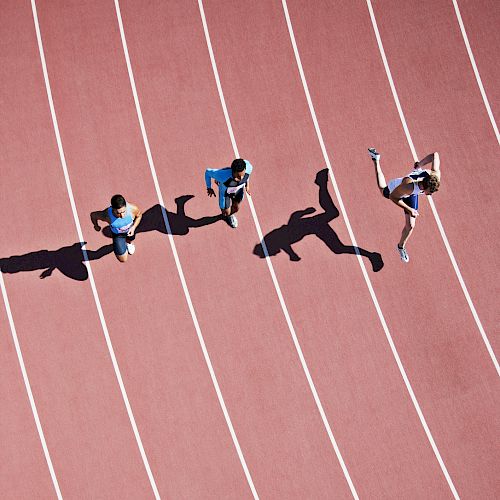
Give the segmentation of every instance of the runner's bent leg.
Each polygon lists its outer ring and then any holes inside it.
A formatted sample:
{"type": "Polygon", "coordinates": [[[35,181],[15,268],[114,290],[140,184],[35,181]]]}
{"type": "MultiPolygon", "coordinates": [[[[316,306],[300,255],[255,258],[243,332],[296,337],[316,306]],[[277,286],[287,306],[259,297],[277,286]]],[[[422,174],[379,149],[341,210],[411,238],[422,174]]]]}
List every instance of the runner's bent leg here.
{"type": "Polygon", "coordinates": [[[399,242],[399,246],[400,248],[404,248],[408,240],[414,229],[416,222],[416,218],[411,216],[407,213],[405,211],[405,218],[406,222],[402,232],[400,241],[399,242]]]}

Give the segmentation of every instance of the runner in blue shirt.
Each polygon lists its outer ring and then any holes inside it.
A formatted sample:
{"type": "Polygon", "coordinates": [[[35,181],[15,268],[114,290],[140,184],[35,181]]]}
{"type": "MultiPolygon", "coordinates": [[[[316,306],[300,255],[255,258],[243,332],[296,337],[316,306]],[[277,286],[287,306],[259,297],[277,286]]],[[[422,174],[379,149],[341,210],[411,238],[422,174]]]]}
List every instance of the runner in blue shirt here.
{"type": "Polygon", "coordinates": [[[113,242],[113,248],[115,255],[120,262],[127,262],[128,255],[132,255],[135,251],[135,245],[132,243],[135,238],[135,231],[142,218],[142,212],[137,206],[127,202],[122,195],[116,194],[111,199],[111,206],[104,210],[91,213],[91,220],[96,231],[100,231],[101,227],[99,226],[98,221],[107,222],[110,226],[113,242]]]}
{"type": "Polygon", "coordinates": [[[219,205],[224,219],[232,228],[236,228],[238,224],[237,218],[234,214],[239,210],[239,206],[243,199],[245,190],[250,196],[249,183],[249,177],[254,167],[247,160],[241,159],[235,159],[232,163],[230,167],[219,169],[207,169],[205,172],[205,180],[207,189],[207,193],[209,197],[215,196],[215,192],[212,186],[212,180],[213,178],[219,190],[219,205]]]}

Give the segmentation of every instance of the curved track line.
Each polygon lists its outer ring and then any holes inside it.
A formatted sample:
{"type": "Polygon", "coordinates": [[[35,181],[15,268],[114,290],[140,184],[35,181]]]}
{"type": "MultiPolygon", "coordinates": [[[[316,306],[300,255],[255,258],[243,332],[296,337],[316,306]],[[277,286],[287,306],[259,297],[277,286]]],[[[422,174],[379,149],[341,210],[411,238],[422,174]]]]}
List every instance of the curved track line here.
{"type": "MultiPolygon", "coordinates": [[[[467,288],[448,240],[435,205],[431,197],[426,197],[430,205],[440,233],[459,282],[468,304],[485,345],[499,377],[500,377],[500,366],[478,315],[467,288]]],[[[385,53],[372,6],[371,0],[366,0],[371,20],[386,73],[395,102],[414,161],[418,161],[418,157],[405,119],[385,53]]]]}
{"type": "Polygon", "coordinates": [[[198,321],[190,295],[180,261],[171,229],[166,212],[165,205],[159,184],[145,127],[136,87],[127,46],[123,25],[119,4],[119,0],[115,0],[115,6],[123,48],[136,109],[149,164],[156,192],[161,208],[162,214],[168,237],[182,286],[204,357],[222,410],[235,447],[246,477],[255,500],[259,498],[240,446],[217,380],[215,373],[198,321]]]}
{"type": "MultiPolygon", "coordinates": [[[[265,241],[253,202],[249,195],[248,202],[256,228],[260,242],[264,251],[265,257],[279,300],[284,315],[296,349],[304,372],[317,407],[326,430],[352,494],[355,499],[359,498],[344,461],[332,431],[313,381],[300,345],[279,285],[273,266],[270,259],[265,241]]],[[[224,97],[210,38],[202,0],[198,0],[199,8],[216,83],[222,107],[235,157],[239,158],[239,154],[227,108],[224,97]]]]}
{"type": "Polygon", "coordinates": [[[73,216],[79,239],[82,246],[82,251],[85,264],[87,268],[92,291],[108,349],[116,376],[138,447],[156,499],[159,500],[160,496],[144,449],[128,398],[121,374],[106,324],[88,256],[74,198],[66,162],[53,101],[50,84],[43,47],[35,0],[31,0],[34,21],[39,51],[48,100],[59,153],[73,216]]]}
{"type": "Polygon", "coordinates": [[[392,338],[369,277],[364,263],[357,247],[357,243],[338,187],[324,142],[311,98],[294,35],[292,26],[287,6],[286,0],[282,0],[283,8],[298,68],[311,115],[326,165],[328,167],[335,193],[352,243],[356,250],[357,258],[376,310],[392,352],[413,404],[443,473],[453,494],[455,499],[459,499],[458,494],[439,452],[408,378],[392,338]]]}
{"type": "Polygon", "coordinates": [[[46,442],[41,424],[28,377],[24,362],[11,310],[11,309],[2,273],[0,270],[0,286],[9,323],[13,340],[27,393],[34,418],[44,453],[58,500],[62,500],[62,497],[57,478],[53,466],[49,451],[46,442]]]}
{"type": "Polygon", "coordinates": [[[500,136],[498,127],[495,120],[485,91],[482,82],[468,38],[466,32],[459,8],[457,0],[452,0],[456,15],[466,47],[473,70],[488,114],[489,118],[497,139],[500,146],[500,136]]]}

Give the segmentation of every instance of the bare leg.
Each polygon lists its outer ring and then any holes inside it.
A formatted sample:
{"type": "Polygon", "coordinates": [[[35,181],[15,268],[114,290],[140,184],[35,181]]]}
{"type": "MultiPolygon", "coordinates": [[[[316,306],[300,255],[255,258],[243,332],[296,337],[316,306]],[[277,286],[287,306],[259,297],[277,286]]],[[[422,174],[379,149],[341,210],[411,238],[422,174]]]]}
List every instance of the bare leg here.
{"type": "Polygon", "coordinates": [[[231,211],[230,213],[231,215],[239,211],[239,202],[237,202],[233,200],[231,207],[231,211]]]}
{"type": "Polygon", "coordinates": [[[408,213],[405,213],[405,216],[406,222],[402,232],[400,241],[399,242],[399,246],[400,248],[404,248],[410,236],[414,229],[416,223],[416,219],[415,217],[411,217],[408,213]]]}
{"type": "Polygon", "coordinates": [[[375,168],[376,177],[378,186],[382,193],[384,189],[387,185],[384,175],[380,166],[380,160],[372,160],[374,164],[375,168]]]}
{"type": "Polygon", "coordinates": [[[127,251],[125,254],[118,256],[118,255],[116,256],[119,262],[123,263],[127,261],[128,256],[127,251]]]}

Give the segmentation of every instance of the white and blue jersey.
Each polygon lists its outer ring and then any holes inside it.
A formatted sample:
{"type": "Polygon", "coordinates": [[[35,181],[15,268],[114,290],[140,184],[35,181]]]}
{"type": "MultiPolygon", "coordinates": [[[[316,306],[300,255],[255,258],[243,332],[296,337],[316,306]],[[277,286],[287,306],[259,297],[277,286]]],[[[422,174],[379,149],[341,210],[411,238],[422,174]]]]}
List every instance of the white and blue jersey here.
{"type": "Polygon", "coordinates": [[[243,200],[244,189],[252,172],[253,168],[250,162],[244,159],[246,166],[245,175],[241,181],[236,181],[232,176],[232,171],[230,167],[219,169],[207,169],[205,172],[205,180],[207,189],[211,187],[211,179],[217,180],[219,191],[219,205],[221,209],[228,208],[229,206],[229,199],[233,198],[239,201],[243,200]]]}
{"type": "Polygon", "coordinates": [[[132,216],[131,209],[127,202],[125,217],[121,218],[114,216],[112,207],[108,207],[108,216],[110,220],[110,225],[111,231],[115,234],[120,234],[125,235],[132,226],[134,221],[134,217],[132,216]]]}
{"type": "Polygon", "coordinates": [[[430,171],[421,169],[415,169],[405,177],[397,178],[393,179],[389,181],[387,186],[390,194],[393,191],[402,183],[403,179],[407,177],[410,178],[414,185],[412,193],[403,197],[404,198],[409,197],[415,195],[423,194],[423,191],[419,187],[418,183],[426,178],[430,177],[430,171]]]}
{"type": "Polygon", "coordinates": [[[430,177],[430,171],[419,168],[414,170],[405,177],[396,178],[389,181],[383,193],[386,198],[389,198],[390,194],[402,183],[405,178],[410,178],[413,184],[413,188],[412,193],[406,195],[401,198],[407,205],[414,209],[418,209],[418,196],[425,192],[419,188],[419,182],[423,181],[426,178],[430,177]]]}

